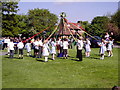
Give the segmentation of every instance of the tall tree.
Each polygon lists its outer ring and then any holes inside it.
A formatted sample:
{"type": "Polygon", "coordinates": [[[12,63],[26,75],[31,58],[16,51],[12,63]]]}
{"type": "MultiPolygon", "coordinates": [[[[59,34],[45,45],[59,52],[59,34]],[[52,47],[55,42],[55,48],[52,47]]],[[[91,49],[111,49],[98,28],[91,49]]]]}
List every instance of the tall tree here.
{"type": "Polygon", "coordinates": [[[42,30],[50,26],[51,26],[51,29],[50,27],[48,31],[47,29],[47,34],[51,34],[50,33],[54,28],[54,27],[56,24],[58,19],[56,15],[52,13],[50,13],[50,11],[46,9],[42,9],[36,8],[37,9],[29,10],[28,14],[29,24],[30,28],[31,27],[30,31],[34,31],[35,32],[31,32],[34,34],[41,31],[42,30]]]}
{"type": "Polygon", "coordinates": [[[18,32],[18,28],[16,27],[17,21],[16,23],[16,19],[15,16],[17,15],[15,15],[19,9],[18,8],[18,4],[17,6],[18,2],[2,2],[2,35],[5,36],[13,36],[17,34],[18,32]]]}
{"type": "Polygon", "coordinates": [[[111,16],[111,23],[107,26],[109,27],[111,31],[113,31],[116,37],[115,36],[116,40],[120,40],[120,11],[119,9],[116,13],[111,16]]]}
{"type": "Polygon", "coordinates": [[[111,18],[112,22],[116,24],[119,28],[120,30],[120,10],[118,10],[111,18]]]}
{"type": "Polygon", "coordinates": [[[91,25],[93,25],[93,27],[95,26],[97,30],[93,31],[94,33],[97,33],[97,35],[100,35],[101,36],[104,35],[104,34],[107,31],[107,25],[108,25],[108,23],[110,22],[110,19],[107,16],[99,16],[94,18],[94,19],[92,20],[91,25]],[[98,32],[97,30],[99,30],[98,32]],[[98,26],[96,27],[96,26],[98,26]],[[98,29],[97,28],[98,27],[98,29]]]}

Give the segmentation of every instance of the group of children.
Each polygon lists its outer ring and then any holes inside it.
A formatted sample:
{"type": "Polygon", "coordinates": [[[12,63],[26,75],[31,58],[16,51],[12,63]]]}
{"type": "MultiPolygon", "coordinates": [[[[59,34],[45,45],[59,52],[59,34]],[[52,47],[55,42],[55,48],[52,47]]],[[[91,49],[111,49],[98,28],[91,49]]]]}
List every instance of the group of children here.
{"type": "MultiPolygon", "coordinates": [[[[31,51],[33,51],[30,49],[34,49],[34,57],[37,58],[42,58],[42,55],[45,59],[45,62],[49,61],[48,60],[49,55],[52,54],[52,60],[55,60],[55,55],[58,54],[57,56],[60,57],[65,57],[63,58],[67,59],[69,55],[68,56],[68,51],[70,43],[69,42],[69,38],[63,37],[65,38],[61,37],[57,39],[53,38],[52,38],[48,40],[43,40],[42,38],[38,38],[30,40],[25,43],[23,43],[21,39],[16,43],[17,42],[13,42],[13,39],[10,39],[10,41],[7,45],[9,53],[10,58],[13,58],[14,54],[14,51],[15,53],[17,49],[19,52],[19,57],[20,59],[23,58],[23,50],[26,49],[27,51],[27,56],[30,56],[31,55],[31,51]]],[[[100,43],[99,41],[98,44],[100,47],[100,57],[101,55],[100,59],[104,60],[105,51],[109,52],[108,53],[109,58],[111,56],[112,58],[113,54],[112,52],[113,44],[113,39],[107,35],[106,34],[105,39],[102,39],[100,43]]],[[[77,39],[77,45],[76,43],[77,49],[77,59],[78,57],[81,62],[82,60],[82,50],[84,46],[85,51],[85,55],[86,57],[90,57],[91,48],[90,48],[91,43],[89,39],[90,38],[86,38],[84,41],[82,37],[81,37],[77,39]]]]}
{"type": "Polygon", "coordinates": [[[99,58],[103,60],[105,55],[106,50],[108,53],[108,57],[112,57],[113,55],[112,48],[113,50],[113,39],[110,37],[108,40],[104,39],[102,39],[101,43],[98,43],[98,44],[100,47],[100,52],[101,58],[99,58]]]}

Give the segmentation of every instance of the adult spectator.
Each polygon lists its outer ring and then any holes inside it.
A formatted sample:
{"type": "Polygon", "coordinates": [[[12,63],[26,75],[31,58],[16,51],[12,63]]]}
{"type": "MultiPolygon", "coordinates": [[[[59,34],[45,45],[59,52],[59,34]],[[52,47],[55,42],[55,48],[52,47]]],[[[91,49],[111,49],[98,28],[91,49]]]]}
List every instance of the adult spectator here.
{"type": "Polygon", "coordinates": [[[78,41],[77,42],[77,58],[79,58],[79,61],[82,61],[82,55],[83,43],[82,37],[79,37],[78,41]]]}

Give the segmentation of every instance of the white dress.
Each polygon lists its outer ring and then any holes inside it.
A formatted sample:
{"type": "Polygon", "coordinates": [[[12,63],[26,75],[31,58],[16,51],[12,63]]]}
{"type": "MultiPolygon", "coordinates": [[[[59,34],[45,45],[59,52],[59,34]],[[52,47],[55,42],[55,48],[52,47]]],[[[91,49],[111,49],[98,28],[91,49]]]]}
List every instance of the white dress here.
{"type": "Polygon", "coordinates": [[[113,41],[109,41],[107,50],[112,50],[113,41]]]}
{"type": "Polygon", "coordinates": [[[99,44],[103,46],[100,47],[100,54],[104,54],[106,50],[106,44],[102,42],[102,43],[99,44]]]}
{"type": "Polygon", "coordinates": [[[51,54],[56,54],[56,44],[53,40],[51,43],[52,48],[51,49],[51,54]]]}
{"type": "Polygon", "coordinates": [[[49,47],[47,43],[43,44],[43,50],[42,55],[45,56],[49,56],[49,47]]]}
{"type": "Polygon", "coordinates": [[[86,52],[90,52],[91,50],[90,46],[91,44],[89,40],[87,40],[85,44],[85,48],[86,52]]]}
{"type": "Polygon", "coordinates": [[[26,43],[25,47],[27,50],[27,52],[30,52],[31,50],[31,43],[26,43]]]}

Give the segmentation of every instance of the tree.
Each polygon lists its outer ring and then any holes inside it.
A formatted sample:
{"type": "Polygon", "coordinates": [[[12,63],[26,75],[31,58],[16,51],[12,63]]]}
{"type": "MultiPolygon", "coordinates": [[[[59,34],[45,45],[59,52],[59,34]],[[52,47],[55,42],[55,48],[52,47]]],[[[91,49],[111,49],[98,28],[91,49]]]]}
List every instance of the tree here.
{"type": "Polygon", "coordinates": [[[102,36],[104,32],[105,31],[101,30],[101,27],[97,24],[93,24],[95,25],[89,25],[86,27],[86,31],[91,35],[94,36],[98,36],[102,37],[102,36]]]}
{"type": "Polygon", "coordinates": [[[109,27],[111,31],[113,31],[116,37],[115,36],[116,40],[120,40],[120,11],[119,9],[116,13],[111,16],[111,23],[107,26],[109,27]]]}
{"type": "MultiPolygon", "coordinates": [[[[94,25],[91,27],[95,27],[96,29],[97,30],[92,29],[95,30],[93,32],[97,34],[95,35],[98,35],[102,37],[103,34],[104,36],[104,34],[107,30],[107,26],[110,21],[110,19],[106,16],[100,16],[96,17],[92,20],[91,25],[94,25]],[[99,30],[99,31],[98,32],[98,30],[99,30]]],[[[88,31],[90,31],[89,29],[88,31]]]]}
{"type": "Polygon", "coordinates": [[[18,2],[2,2],[2,35],[5,36],[12,36],[17,35],[19,30],[17,26],[16,28],[16,24],[17,24],[15,16],[17,16],[14,14],[16,14],[18,10],[18,5],[17,7],[18,2]]]}
{"type": "Polygon", "coordinates": [[[118,10],[112,17],[111,15],[111,19],[112,23],[115,23],[118,27],[120,30],[120,10],[118,10]]]}
{"type": "Polygon", "coordinates": [[[37,34],[35,33],[39,32],[44,29],[50,26],[51,28],[48,29],[47,32],[48,35],[51,33],[54,28],[54,27],[56,24],[58,19],[56,15],[52,13],[48,12],[50,11],[46,9],[41,9],[37,8],[33,10],[29,10],[28,15],[30,30],[31,31],[35,30],[35,31],[31,33],[33,34],[37,34]]]}

